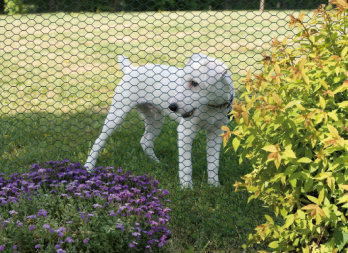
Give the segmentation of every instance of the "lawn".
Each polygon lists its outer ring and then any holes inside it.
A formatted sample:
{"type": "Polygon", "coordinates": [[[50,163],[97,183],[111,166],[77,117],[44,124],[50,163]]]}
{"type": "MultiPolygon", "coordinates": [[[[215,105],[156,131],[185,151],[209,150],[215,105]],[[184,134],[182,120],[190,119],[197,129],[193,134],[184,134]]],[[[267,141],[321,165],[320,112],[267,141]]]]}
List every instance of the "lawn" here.
{"type": "MultiPolygon", "coordinates": [[[[268,51],[273,37],[281,39],[286,35],[291,39],[294,33],[287,27],[288,12],[271,11],[262,13],[256,12],[208,12],[147,13],[59,13],[55,14],[0,16],[0,70],[0,170],[6,174],[26,171],[32,163],[66,158],[74,162],[84,162],[90,148],[100,131],[115,88],[122,75],[117,63],[117,55],[124,54],[136,65],[149,62],[175,65],[181,68],[192,53],[201,52],[223,60],[230,69],[237,88],[249,65],[259,70],[262,53],[268,51]]],[[[173,236],[166,249],[171,252],[216,251],[229,252],[239,252],[248,235],[256,225],[263,222],[263,215],[269,211],[261,203],[254,201],[247,203],[248,195],[244,192],[235,192],[233,184],[251,169],[246,164],[238,164],[238,159],[231,150],[223,152],[221,156],[220,176],[223,186],[218,188],[211,188],[206,183],[205,136],[202,131],[195,140],[193,154],[193,168],[194,190],[183,191],[179,188],[177,159],[176,124],[167,118],[161,134],[156,142],[155,151],[162,162],[158,164],[152,161],[143,153],[139,142],[145,126],[136,112],[132,112],[124,123],[109,140],[98,161],[99,166],[118,166],[139,174],[146,172],[160,181],[161,187],[169,189],[172,209],[170,226],[173,236]]]]}

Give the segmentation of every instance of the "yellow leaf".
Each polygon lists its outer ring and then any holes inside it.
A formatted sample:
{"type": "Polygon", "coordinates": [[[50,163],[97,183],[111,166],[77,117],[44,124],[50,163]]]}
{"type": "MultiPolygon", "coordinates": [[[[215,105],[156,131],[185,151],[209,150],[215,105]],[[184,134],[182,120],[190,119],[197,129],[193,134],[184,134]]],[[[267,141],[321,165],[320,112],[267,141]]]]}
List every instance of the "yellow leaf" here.
{"type": "Polygon", "coordinates": [[[303,253],[310,253],[310,250],[308,245],[305,245],[307,246],[303,249],[303,253]]]}
{"type": "Polygon", "coordinates": [[[331,173],[327,172],[322,172],[318,174],[315,178],[317,180],[321,180],[325,179],[331,175],[331,173]]]}
{"type": "Polygon", "coordinates": [[[323,110],[325,109],[326,105],[325,99],[321,96],[319,96],[319,101],[320,105],[323,110]]]}
{"type": "Polygon", "coordinates": [[[293,151],[290,145],[286,147],[284,152],[282,152],[282,156],[285,158],[296,158],[296,155],[293,151]]]}
{"type": "Polygon", "coordinates": [[[232,140],[232,145],[235,151],[237,151],[240,144],[240,140],[236,137],[232,140]]]}
{"type": "Polygon", "coordinates": [[[284,37],[283,42],[282,40],[282,45],[286,46],[287,44],[287,37],[284,37]]]}
{"type": "Polygon", "coordinates": [[[316,208],[316,214],[320,215],[322,217],[326,217],[326,216],[323,210],[318,206],[316,208]]]}
{"type": "Polygon", "coordinates": [[[270,223],[273,224],[274,224],[274,222],[272,218],[268,215],[265,215],[266,220],[270,223]]]}
{"type": "Polygon", "coordinates": [[[348,191],[348,185],[340,185],[339,187],[344,190],[347,191],[348,191]]]}
{"type": "Polygon", "coordinates": [[[301,208],[303,210],[307,210],[311,211],[316,209],[317,205],[313,204],[310,204],[301,208]]]}
{"type": "Polygon", "coordinates": [[[291,226],[293,223],[295,219],[295,218],[294,214],[290,214],[289,216],[288,214],[285,224],[284,223],[283,228],[287,228],[291,226]]]}
{"type": "Polygon", "coordinates": [[[275,159],[274,160],[274,161],[276,168],[280,168],[279,167],[281,163],[281,160],[282,158],[279,152],[277,152],[276,155],[275,159]]]}
{"type": "Polygon", "coordinates": [[[275,64],[274,68],[277,75],[281,74],[280,73],[280,68],[278,64],[275,64]]]}
{"type": "Polygon", "coordinates": [[[307,195],[307,198],[312,202],[316,204],[320,204],[319,203],[318,199],[310,195],[307,195]]]}
{"type": "Polygon", "coordinates": [[[339,136],[338,131],[335,127],[331,125],[327,125],[329,131],[332,135],[334,137],[338,138],[339,136]]]}
{"type": "Polygon", "coordinates": [[[299,15],[298,19],[302,22],[303,22],[305,14],[305,13],[301,11],[301,13],[299,15]]]}
{"type": "Polygon", "coordinates": [[[301,101],[299,100],[295,100],[290,102],[285,106],[285,110],[286,109],[290,108],[301,103],[301,101]]]}
{"type": "Polygon", "coordinates": [[[301,72],[302,77],[306,84],[309,84],[309,79],[305,72],[304,64],[306,63],[306,59],[301,59],[299,63],[299,68],[301,72]]]}
{"type": "Polygon", "coordinates": [[[299,159],[298,158],[297,162],[302,163],[310,163],[313,161],[307,157],[303,157],[299,159]]]}
{"type": "Polygon", "coordinates": [[[272,96],[276,103],[279,105],[283,102],[281,98],[275,93],[273,93],[272,96]]]}
{"type": "Polygon", "coordinates": [[[339,108],[344,108],[348,107],[348,101],[344,101],[338,104],[339,108]]]}
{"type": "Polygon", "coordinates": [[[250,81],[251,79],[251,68],[249,68],[247,73],[246,80],[246,81],[250,81]]]}
{"type": "Polygon", "coordinates": [[[276,241],[271,242],[268,246],[269,246],[269,247],[274,249],[278,247],[279,245],[280,244],[276,241]]]}
{"type": "Polygon", "coordinates": [[[324,187],[319,193],[318,200],[318,204],[321,204],[324,198],[325,192],[324,187]]]}
{"type": "Polygon", "coordinates": [[[231,130],[226,126],[222,126],[221,129],[222,130],[228,132],[231,130]]]}
{"type": "Polygon", "coordinates": [[[242,112],[242,117],[244,120],[244,122],[247,126],[249,122],[249,116],[247,112],[242,112]]]}
{"type": "Polygon", "coordinates": [[[302,77],[306,84],[309,84],[309,80],[308,76],[304,73],[304,71],[301,72],[302,77]]]}
{"type": "Polygon", "coordinates": [[[335,111],[328,112],[328,116],[334,120],[334,121],[338,121],[338,118],[336,112],[338,110],[333,110],[335,111]]]}
{"type": "Polygon", "coordinates": [[[278,150],[276,146],[277,145],[268,145],[262,148],[262,149],[266,151],[274,153],[279,151],[278,150]]]}
{"type": "Polygon", "coordinates": [[[348,194],[347,192],[344,196],[338,199],[339,200],[338,204],[344,203],[348,203],[348,194]]]}
{"type": "Polygon", "coordinates": [[[345,46],[341,53],[341,58],[344,58],[348,51],[348,46],[345,46]]]}
{"type": "Polygon", "coordinates": [[[341,92],[347,89],[348,89],[348,81],[344,81],[342,85],[337,88],[333,93],[336,94],[341,92]]]}

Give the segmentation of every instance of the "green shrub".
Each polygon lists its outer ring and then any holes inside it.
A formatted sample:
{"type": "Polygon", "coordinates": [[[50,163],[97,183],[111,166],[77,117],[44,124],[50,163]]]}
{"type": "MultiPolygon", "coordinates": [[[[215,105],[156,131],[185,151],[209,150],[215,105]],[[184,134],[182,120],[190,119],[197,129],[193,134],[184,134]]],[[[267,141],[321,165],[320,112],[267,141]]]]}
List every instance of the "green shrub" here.
{"type": "Polygon", "coordinates": [[[237,125],[233,131],[224,126],[224,144],[233,146],[240,156],[240,162],[248,162],[254,170],[245,176],[242,183],[236,183],[236,188],[244,186],[251,195],[249,199],[257,198],[261,200],[274,211],[276,216],[281,215],[282,225],[266,215],[266,222],[255,228],[255,234],[249,236],[248,245],[266,241],[273,252],[348,252],[348,151],[347,129],[348,86],[347,75],[348,50],[347,23],[347,5],[346,0],[331,1],[336,7],[330,5],[326,8],[322,6],[314,12],[314,16],[308,24],[303,23],[303,13],[297,18],[291,16],[290,27],[297,27],[299,32],[294,41],[288,42],[287,38],[280,42],[274,38],[271,55],[264,58],[264,70],[253,78],[250,70],[246,76],[244,91],[239,102],[235,102],[232,113],[237,125]]]}

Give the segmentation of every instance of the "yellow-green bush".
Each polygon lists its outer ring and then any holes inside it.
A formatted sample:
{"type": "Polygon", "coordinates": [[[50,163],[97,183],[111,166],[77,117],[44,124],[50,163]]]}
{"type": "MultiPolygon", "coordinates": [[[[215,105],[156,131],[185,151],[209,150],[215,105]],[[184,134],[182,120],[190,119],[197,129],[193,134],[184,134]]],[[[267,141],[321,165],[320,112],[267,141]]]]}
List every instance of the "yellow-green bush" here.
{"type": "Polygon", "coordinates": [[[266,216],[266,222],[255,228],[255,233],[249,237],[249,245],[264,241],[269,243],[269,249],[276,252],[347,252],[348,246],[348,130],[348,99],[347,62],[348,64],[347,10],[348,6],[346,0],[333,0],[327,8],[321,6],[308,24],[304,24],[302,14],[297,18],[291,16],[290,26],[300,31],[291,43],[286,39],[281,42],[275,39],[271,55],[264,58],[264,71],[252,77],[250,70],[245,81],[245,88],[240,100],[233,105],[232,117],[237,123],[233,131],[224,126],[224,145],[231,145],[240,157],[240,162],[247,160],[253,168],[252,172],[244,176],[242,183],[236,183],[236,187],[245,187],[251,194],[250,199],[256,198],[261,200],[285,221],[278,225],[270,216],[266,216]]]}

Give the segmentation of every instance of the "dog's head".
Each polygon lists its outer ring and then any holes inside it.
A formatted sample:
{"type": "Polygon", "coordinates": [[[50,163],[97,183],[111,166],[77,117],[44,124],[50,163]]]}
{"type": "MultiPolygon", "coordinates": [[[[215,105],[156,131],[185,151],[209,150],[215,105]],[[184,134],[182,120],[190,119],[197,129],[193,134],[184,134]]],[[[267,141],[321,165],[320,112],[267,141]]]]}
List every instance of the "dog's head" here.
{"type": "Polygon", "coordinates": [[[231,76],[227,68],[224,64],[217,60],[202,54],[193,54],[182,71],[183,75],[179,82],[177,89],[177,94],[171,99],[169,109],[186,118],[190,117],[194,114],[195,110],[201,106],[208,105],[212,105],[217,106],[225,103],[231,100],[231,96],[234,94],[231,76]]]}

